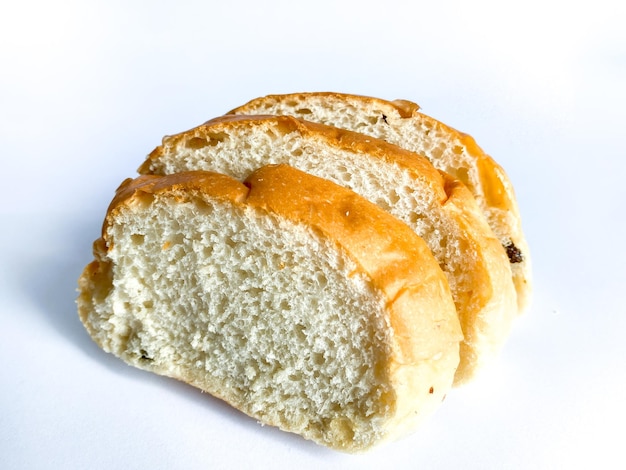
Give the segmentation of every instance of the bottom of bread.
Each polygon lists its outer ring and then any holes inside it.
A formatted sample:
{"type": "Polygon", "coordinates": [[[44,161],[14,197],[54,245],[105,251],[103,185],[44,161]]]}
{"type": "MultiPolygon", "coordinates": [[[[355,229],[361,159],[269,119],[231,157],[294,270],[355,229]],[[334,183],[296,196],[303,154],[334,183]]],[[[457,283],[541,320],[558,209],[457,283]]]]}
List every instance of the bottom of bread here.
{"type": "MultiPolygon", "coordinates": [[[[79,314],[90,335],[104,349],[136,367],[185,381],[227,402],[255,419],[341,451],[360,452],[411,430],[439,405],[452,383],[459,358],[459,329],[446,284],[428,270],[435,261],[425,258],[419,268],[421,285],[401,286],[391,299],[348,247],[327,232],[324,224],[298,223],[273,210],[261,209],[253,204],[255,189],[219,177],[218,196],[193,183],[191,189],[162,183],[158,191],[149,185],[133,193],[109,211],[103,237],[94,244],[95,260],[87,266],[80,280],[79,314]],[[224,194],[229,183],[237,190],[224,194]]],[[[342,207],[354,217],[369,217],[370,206],[351,203],[342,207]]],[[[371,245],[376,256],[376,240],[371,245]]]]}

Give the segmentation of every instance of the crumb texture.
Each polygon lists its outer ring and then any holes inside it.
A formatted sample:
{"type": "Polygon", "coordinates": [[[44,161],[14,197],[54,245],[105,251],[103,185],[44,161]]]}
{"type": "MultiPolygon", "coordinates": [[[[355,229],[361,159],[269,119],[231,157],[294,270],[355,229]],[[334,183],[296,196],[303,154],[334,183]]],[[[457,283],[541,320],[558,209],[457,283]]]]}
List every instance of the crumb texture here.
{"type": "MultiPolygon", "coordinates": [[[[241,180],[264,164],[285,164],[352,190],[403,222],[425,241],[447,279],[465,335],[457,378],[459,384],[467,381],[498,352],[507,336],[515,310],[515,292],[510,269],[504,250],[498,243],[470,192],[456,184],[456,190],[446,193],[446,183],[451,177],[442,175],[424,158],[354,132],[337,132],[326,126],[310,127],[291,118],[262,116],[241,116],[234,120],[216,119],[189,131],[164,140],[142,167],[150,173],[164,175],[193,170],[217,171],[241,180]]],[[[358,130],[372,132],[379,119],[362,113],[351,114],[349,106],[345,114],[335,113],[338,119],[360,119],[363,125],[352,125],[358,130]]],[[[309,109],[316,119],[329,121],[323,113],[332,112],[321,106],[309,109]]],[[[342,121],[332,121],[337,127],[346,123],[342,121]]]]}
{"type": "Polygon", "coordinates": [[[157,199],[148,209],[132,207],[118,213],[115,223],[108,228],[107,236],[113,246],[106,255],[106,264],[112,271],[107,288],[91,286],[99,301],[83,296],[82,301],[93,303],[93,309],[85,323],[105,350],[110,351],[134,365],[190,382],[220,397],[258,419],[334,447],[357,449],[367,447],[384,435],[384,423],[393,412],[393,393],[385,365],[389,355],[390,333],[380,295],[374,292],[355,264],[324,239],[304,227],[274,217],[260,216],[255,210],[227,207],[222,204],[173,203],[157,199]]]}

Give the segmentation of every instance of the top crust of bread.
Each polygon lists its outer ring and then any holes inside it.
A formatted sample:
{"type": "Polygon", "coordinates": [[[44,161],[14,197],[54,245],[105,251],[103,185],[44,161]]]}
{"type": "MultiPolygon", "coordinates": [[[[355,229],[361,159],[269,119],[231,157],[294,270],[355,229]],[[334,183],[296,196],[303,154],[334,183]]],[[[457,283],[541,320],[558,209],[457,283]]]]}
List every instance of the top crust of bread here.
{"type": "Polygon", "coordinates": [[[468,186],[486,216],[490,226],[506,250],[510,260],[512,273],[517,293],[518,312],[523,312],[528,308],[532,295],[532,281],[530,252],[522,230],[519,211],[513,187],[504,170],[478,146],[473,138],[419,111],[420,107],[415,103],[405,100],[388,101],[373,97],[327,92],[313,92],[266,96],[255,99],[233,110],[228,114],[289,114],[299,118],[353,130],[377,137],[424,155],[440,170],[450,173],[468,186]]]}
{"type": "Polygon", "coordinates": [[[346,186],[374,202],[409,225],[424,237],[448,276],[465,336],[461,349],[461,362],[457,371],[456,384],[467,382],[499,351],[509,333],[511,321],[515,314],[515,293],[508,261],[502,247],[497,241],[470,193],[464,185],[449,175],[436,170],[425,158],[382,140],[347,130],[297,119],[291,116],[244,116],[230,115],[214,119],[192,130],[164,138],[163,144],[155,149],[139,169],[140,173],[168,174],[192,170],[218,171],[242,180],[261,164],[284,163],[346,186]]]}
{"type": "MultiPolygon", "coordinates": [[[[344,451],[362,451],[384,439],[393,438],[410,430],[437,407],[451,385],[458,360],[458,343],[462,336],[446,279],[425,243],[408,227],[350,190],[283,165],[260,168],[243,183],[219,174],[204,172],[188,172],[165,176],[144,176],[123,182],[108,209],[101,238],[94,245],[94,261],[86,267],[79,281],[80,293],[78,301],[80,318],[95,341],[104,349],[117,355],[134,366],[183,380],[227,401],[237,408],[267,424],[278,426],[287,431],[296,432],[319,443],[344,451]],[[116,278],[119,273],[110,254],[125,250],[114,237],[112,229],[131,230],[132,221],[142,219],[149,224],[151,205],[156,201],[183,206],[191,202],[199,208],[216,203],[231,206],[241,213],[252,210],[256,218],[277,217],[306,228],[313,235],[327,241],[356,264],[350,277],[363,276],[378,297],[389,333],[380,331],[387,344],[381,375],[389,392],[381,398],[388,412],[384,416],[362,417],[363,422],[380,421],[379,428],[364,436],[345,431],[345,420],[340,413],[320,426],[308,425],[283,419],[272,410],[258,410],[223,383],[217,382],[192,363],[175,367],[158,357],[147,361],[143,354],[127,350],[128,338],[116,339],[112,326],[123,307],[113,302],[115,312],[108,310],[107,299],[120,285],[116,278]]],[[[195,225],[183,228],[191,235],[198,229],[195,225]]],[[[191,309],[184,316],[192,318],[199,313],[191,309]]],[[[156,257],[161,253],[161,242],[157,240],[156,257]]],[[[185,302],[185,292],[181,292],[180,301],[185,302]]],[[[351,384],[340,384],[339,388],[349,388],[351,384]]],[[[355,317],[367,313],[354,311],[355,317]]],[[[190,337],[183,344],[192,344],[190,337]]]]}

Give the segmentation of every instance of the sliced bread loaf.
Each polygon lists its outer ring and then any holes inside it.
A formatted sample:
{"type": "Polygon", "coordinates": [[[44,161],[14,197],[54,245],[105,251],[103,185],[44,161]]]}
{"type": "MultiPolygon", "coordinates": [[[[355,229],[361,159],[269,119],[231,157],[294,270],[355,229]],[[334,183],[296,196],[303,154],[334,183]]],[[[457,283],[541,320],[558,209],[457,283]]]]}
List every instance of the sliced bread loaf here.
{"type": "Polygon", "coordinates": [[[380,138],[425,156],[438,168],[461,180],[474,195],[490,226],[507,252],[517,293],[518,310],[522,313],[529,305],[532,291],[530,253],[522,229],[519,211],[512,184],[503,169],[477,145],[474,139],[420,112],[417,104],[405,100],[387,101],[375,98],[337,93],[295,93],[280,95],[272,95],[256,99],[230,112],[234,114],[284,114],[360,132],[375,137],[380,138]]]}
{"type": "Polygon", "coordinates": [[[467,381],[498,351],[507,337],[512,319],[516,315],[515,296],[509,264],[503,249],[488,226],[474,200],[463,184],[446,174],[439,172],[424,158],[378,139],[337,128],[299,120],[289,116],[231,116],[218,118],[187,132],[164,138],[162,145],[155,149],[139,169],[143,174],[169,174],[192,170],[210,170],[243,179],[253,170],[266,164],[286,164],[345,186],[371,201],[405,223],[425,240],[446,275],[451,288],[465,338],[461,346],[461,360],[456,377],[457,384],[467,381]]]}
{"type": "Polygon", "coordinates": [[[95,260],[86,267],[80,279],[79,316],[93,339],[104,349],[136,367],[184,381],[222,399],[265,424],[270,424],[341,451],[358,452],[408,431],[439,406],[452,382],[459,359],[459,342],[462,336],[446,279],[425,243],[407,226],[348,189],[282,165],[262,168],[242,183],[224,175],[193,171],[164,177],[144,176],[123,183],[107,212],[101,238],[94,243],[95,260]]]}

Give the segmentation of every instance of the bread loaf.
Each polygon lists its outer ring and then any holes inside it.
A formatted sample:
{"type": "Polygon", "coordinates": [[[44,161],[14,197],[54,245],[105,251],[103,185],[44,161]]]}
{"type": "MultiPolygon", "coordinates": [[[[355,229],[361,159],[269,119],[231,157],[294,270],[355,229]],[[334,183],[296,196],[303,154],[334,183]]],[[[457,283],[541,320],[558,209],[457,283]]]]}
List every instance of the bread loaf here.
{"type": "Polygon", "coordinates": [[[477,145],[474,139],[420,112],[417,104],[405,100],[387,101],[375,98],[337,93],[295,93],[280,95],[272,95],[255,99],[230,112],[234,114],[284,114],[355,131],[385,140],[425,156],[438,168],[461,180],[474,195],[490,226],[507,252],[517,293],[518,312],[523,312],[530,303],[532,288],[530,252],[522,230],[519,211],[512,184],[503,169],[477,145]]]}
{"type": "Polygon", "coordinates": [[[143,174],[169,174],[193,170],[210,170],[243,179],[253,170],[268,163],[283,163],[350,188],[404,222],[425,240],[446,275],[452,292],[464,335],[461,347],[461,359],[455,382],[459,384],[467,381],[498,352],[508,335],[511,321],[516,314],[515,293],[509,264],[504,251],[491,231],[474,200],[463,184],[446,174],[438,171],[424,158],[378,139],[332,127],[299,120],[289,116],[224,116],[184,133],[164,138],[162,145],[155,149],[139,169],[143,174]]]}
{"type": "MultiPolygon", "coordinates": [[[[459,359],[459,342],[462,336],[447,281],[426,244],[404,224],[347,188],[282,165],[262,168],[246,178],[245,184],[224,175],[199,171],[163,176],[144,176],[123,182],[107,212],[101,238],[94,243],[94,261],[86,267],[79,281],[78,313],[88,332],[102,348],[138,368],[182,380],[224,400],[263,423],[279,427],[335,449],[357,453],[410,430],[439,405],[451,385],[459,359]]],[[[209,137],[204,130],[178,139],[182,149],[209,137]]]]}

